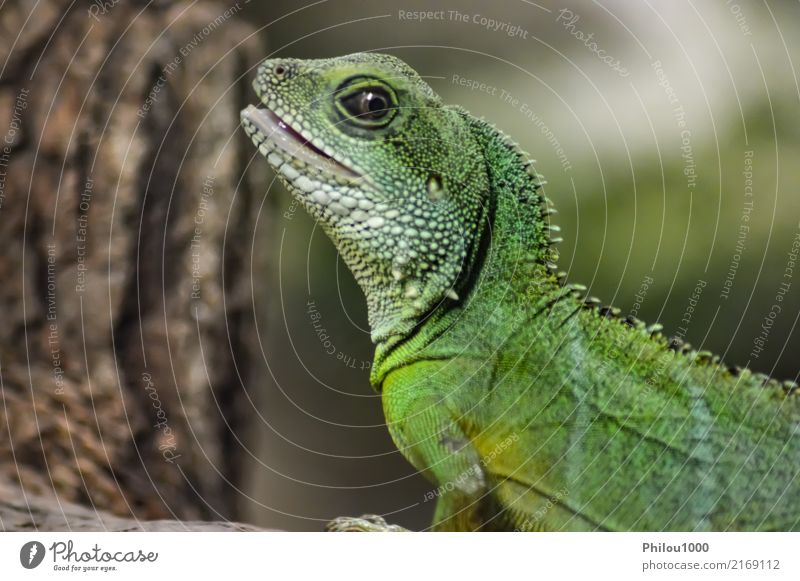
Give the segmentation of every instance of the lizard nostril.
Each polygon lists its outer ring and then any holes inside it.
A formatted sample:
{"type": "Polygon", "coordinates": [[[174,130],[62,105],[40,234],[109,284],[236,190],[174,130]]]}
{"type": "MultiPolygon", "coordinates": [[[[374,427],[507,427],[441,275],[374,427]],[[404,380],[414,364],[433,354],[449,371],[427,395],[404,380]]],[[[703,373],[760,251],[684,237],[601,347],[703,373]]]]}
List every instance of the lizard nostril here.
{"type": "Polygon", "coordinates": [[[287,69],[285,65],[281,64],[276,64],[273,68],[273,74],[279,79],[283,79],[287,73],[287,69]]]}

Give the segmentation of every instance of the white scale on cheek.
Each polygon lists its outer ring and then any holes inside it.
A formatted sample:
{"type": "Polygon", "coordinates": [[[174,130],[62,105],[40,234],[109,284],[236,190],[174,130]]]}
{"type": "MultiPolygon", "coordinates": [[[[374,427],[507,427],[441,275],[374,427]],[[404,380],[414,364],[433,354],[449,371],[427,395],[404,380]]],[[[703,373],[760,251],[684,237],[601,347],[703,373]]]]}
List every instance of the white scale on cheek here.
{"type": "Polygon", "coordinates": [[[304,192],[309,193],[313,192],[316,188],[315,184],[307,177],[302,175],[294,181],[294,185],[304,192]]]}
{"type": "Polygon", "coordinates": [[[357,200],[352,197],[348,196],[343,196],[340,201],[342,205],[350,209],[355,209],[358,204],[357,200]]]}
{"type": "Polygon", "coordinates": [[[329,204],[331,200],[329,196],[325,192],[320,190],[316,190],[311,195],[312,199],[317,203],[323,206],[329,204]]]}
{"type": "Polygon", "coordinates": [[[300,175],[296,168],[295,168],[290,164],[285,163],[280,167],[280,171],[288,180],[293,181],[299,177],[300,175]]]}
{"type": "Polygon", "coordinates": [[[337,202],[333,202],[329,207],[331,211],[341,216],[345,216],[349,214],[349,210],[344,206],[337,202]]]}

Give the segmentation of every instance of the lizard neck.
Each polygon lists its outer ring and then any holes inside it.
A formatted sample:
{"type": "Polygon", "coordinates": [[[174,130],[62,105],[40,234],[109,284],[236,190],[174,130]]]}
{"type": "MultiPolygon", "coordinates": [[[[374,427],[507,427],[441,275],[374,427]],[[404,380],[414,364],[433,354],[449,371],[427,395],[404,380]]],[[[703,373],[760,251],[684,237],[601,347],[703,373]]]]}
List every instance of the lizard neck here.
{"type": "MultiPolygon", "coordinates": [[[[407,335],[391,337],[377,344],[370,381],[379,391],[386,376],[395,369],[423,359],[451,359],[470,355],[468,345],[477,343],[480,347],[472,355],[484,360],[488,353],[517,349],[533,360],[541,356],[539,367],[559,370],[570,369],[579,363],[595,371],[583,377],[588,382],[598,372],[614,378],[616,384],[631,376],[631,368],[643,369],[639,382],[648,389],[666,381],[671,369],[679,369],[702,382],[709,372],[716,374],[718,384],[735,388],[768,386],[774,395],[797,393],[796,382],[779,383],[762,374],[722,365],[719,358],[708,352],[694,350],[687,342],[666,339],[660,332],[661,324],[648,326],[634,317],[621,317],[618,309],[601,306],[596,299],[583,297],[583,285],[563,284],[556,266],[558,255],[550,235],[549,215],[553,212],[541,189],[539,179],[526,156],[513,142],[487,123],[470,117],[472,131],[483,149],[489,181],[487,200],[488,210],[471,267],[458,282],[462,299],[432,312],[407,335]],[[559,344],[572,346],[569,350],[562,349],[561,357],[570,358],[567,365],[553,365],[554,352],[544,344],[556,336],[559,344]],[[512,345],[514,336],[522,338],[523,345],[512,345]],[[535,343],[529,343],[529,337],[540,337],[535,343]],[[601,331],[605,340],[594,340],[601,331]]],[[[555,377],[554,385],[565,378],[555,377]]]]}
{"type": "Polygon", "coordinates": [[[513,141],[487,122],[474,118],[462,110],[460,114],[467,118],[472,133],[482,150],[488,178],[488,190],[485,197],[486,211],[479,229],[480,234],[471,251],[468,263],[456,284],[460,300],[438,305],[406,334],[390,336],[377,343],[371,382],[377,389],[391,370],[411,362],[430,344],[463,318],[465,310],[500,300],[505,304],[510,298],[526,308],[547,302],[564,291],[555,272],[558,255],[549,233],[556,229],[549,224],[549,214],[554,213],[541,189],[541,176],[535,172],[531,160],[513,141]]]}

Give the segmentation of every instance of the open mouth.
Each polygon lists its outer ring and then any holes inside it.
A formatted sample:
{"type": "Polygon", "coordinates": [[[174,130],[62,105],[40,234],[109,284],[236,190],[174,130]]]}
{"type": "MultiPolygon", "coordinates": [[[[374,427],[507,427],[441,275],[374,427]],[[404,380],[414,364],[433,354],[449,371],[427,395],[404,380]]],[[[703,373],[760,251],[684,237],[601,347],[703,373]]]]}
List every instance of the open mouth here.
{"type": "Polygon", "coordinates": [[[241,113],[242,120],[251,124],[270,142],[287,155],[327,172],[347,178],[360,178],[358,174],[315,146],[269,109],[248,105],[241,113]]]}

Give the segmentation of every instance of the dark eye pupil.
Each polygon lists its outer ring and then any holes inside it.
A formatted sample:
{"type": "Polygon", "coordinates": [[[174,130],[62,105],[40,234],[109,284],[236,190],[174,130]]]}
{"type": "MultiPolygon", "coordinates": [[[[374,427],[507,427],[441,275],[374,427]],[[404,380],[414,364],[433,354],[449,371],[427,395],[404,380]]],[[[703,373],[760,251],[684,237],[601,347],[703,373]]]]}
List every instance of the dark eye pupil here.
{"type": "Polygon", "coordinates": [[[380,95],[370,92],[365,96],[366,104],[366,108],[368,112],[374,115],[380,112],[385,114],[387,107],[387,103],[385,99],[380,95]]]}
{"type": "Polygon", "coordinates": [[[386,117],[390,112],[392,107],[391,98],[383,89],[377,88],[368,88],[351,95],[343,99],[342,103],[349,114],[362,120],[373,121],[378,121],[386,117]]]}

